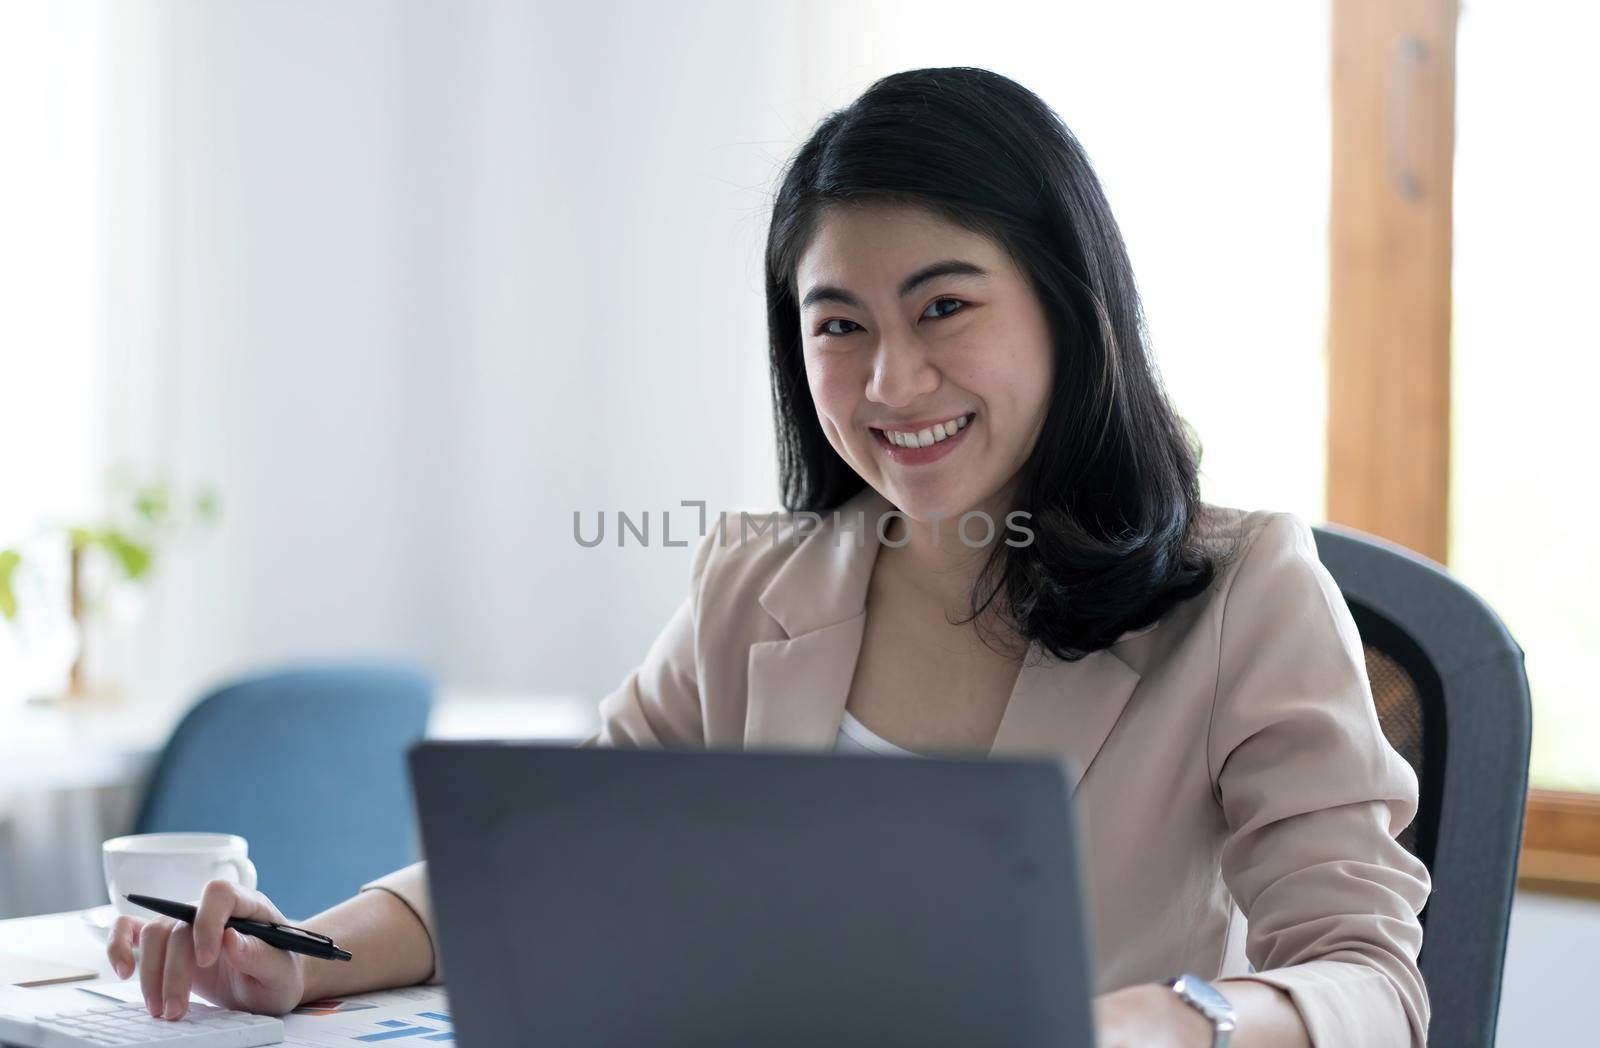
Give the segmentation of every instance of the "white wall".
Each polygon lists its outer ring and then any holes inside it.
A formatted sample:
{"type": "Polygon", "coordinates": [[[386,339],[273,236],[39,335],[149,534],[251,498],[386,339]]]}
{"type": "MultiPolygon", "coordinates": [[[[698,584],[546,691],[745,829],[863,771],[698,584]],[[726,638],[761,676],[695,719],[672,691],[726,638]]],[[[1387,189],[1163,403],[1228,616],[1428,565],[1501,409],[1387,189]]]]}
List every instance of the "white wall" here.
{"type": "MultiPolygon", "coordinates": [[[[688,550],[662,547],[660,512],[696,498],[716,507],[777,505],[760,267],[767,189],[791,137],[770,99],[784,96],[786,69],[754,44],[782,32],[783,16],[773,5],[420,5],[412,10],[409,50],[418,102],[412,144],[422,213],[413,249],[421,267],[416,354],[424,397],[415,417],[440,421],[413,434],[420,466],[438,483],[418,523],[419,557],[438,560],[421,595],[430,607],[426,641],[444,672],[486,683],[608,691],[639,659],[687,587],[688,550]],[[650,549],[580,548],[571,536],[573,511],[652,513],[650,549]]],[[[679,510],[673,541],[691,538],[696,519],[679,510]]]]}
{"type": "MultiPolygon", "coordinates": [[[[108,453],[223,486],[223,527],[167,561],[141,623],[115,656],[146,693],[188,689],[237,669],[288,657],[365,653],[417,658],[457,685],[603,694],[636,663],[686,588],[688,551],[660,546],[660,511],[692,498],[720,507],[776,505],[759,262],[768,184],[795,135],[775,106],[788,72],[749,44],[781,33],[786,13],[768,4],[656,5],[141,3],[114,7],[118,86],[113,209],[122,228],[108,286],[115,362],[108,453]],[[652,510],[652,549],[580,549],[571,537],[571,513],[652,510]]],[[[693,522],[680,511],[673,537],[689,536],[693,522]]]]}
{"type": "Polygon", "coordinates": [[[1596,951],[1600,944],[1600,902],[1518,891],[1514,899],[1507,948],[1496,1042],[1502,1048],[1594,1044],[1596,1024],[1593,1013],[1593,979],[1597,969],[1596,951]]]}

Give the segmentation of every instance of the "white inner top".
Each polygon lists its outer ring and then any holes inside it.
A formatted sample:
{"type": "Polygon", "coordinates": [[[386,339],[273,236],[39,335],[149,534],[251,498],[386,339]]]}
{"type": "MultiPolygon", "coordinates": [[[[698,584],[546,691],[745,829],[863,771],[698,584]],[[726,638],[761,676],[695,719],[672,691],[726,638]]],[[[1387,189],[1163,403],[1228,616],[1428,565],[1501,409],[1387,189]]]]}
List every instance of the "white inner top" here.
{"type": "Polygon", "coordinates": [[[914,757],[922,755],[898,746],[882,738],[871,731],[846,710],[844,713],[834,749],[835,753],[871,753],[914,757]]]}

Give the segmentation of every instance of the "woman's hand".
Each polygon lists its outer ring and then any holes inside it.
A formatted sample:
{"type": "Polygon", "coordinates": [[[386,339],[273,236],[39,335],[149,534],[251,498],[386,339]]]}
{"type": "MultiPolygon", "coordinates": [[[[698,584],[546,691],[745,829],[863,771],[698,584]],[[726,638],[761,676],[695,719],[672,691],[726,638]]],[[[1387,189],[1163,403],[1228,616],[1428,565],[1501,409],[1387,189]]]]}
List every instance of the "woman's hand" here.
{"type": "Polygon", "coordinates": [[[288,923],[285,917],[263,893],[220,879],[206,883],[193,925],[163,917],[145,921],[126,915],[118,917],[107,945],[107,956],[119,978],[129,978],[137,967],[147,1008],[153,1016],[176,1020],[186,1015],[191,989],[220,1008],[282,1016],[300,1004],[305,987],[304,956],[274,947],[224,926],[227,919],[234,916],[263,922],[288,923]]]}
{"type": "Polygon", "coordinates": [[[1169,987],[1152,983],[1132,986],[1097,996],[1092,1001],[1096,1034],[1095,1048],[1210,1048],[1214,1040],[1213,1025],[1199,1011],[1186,1003],[1169,987]]]}

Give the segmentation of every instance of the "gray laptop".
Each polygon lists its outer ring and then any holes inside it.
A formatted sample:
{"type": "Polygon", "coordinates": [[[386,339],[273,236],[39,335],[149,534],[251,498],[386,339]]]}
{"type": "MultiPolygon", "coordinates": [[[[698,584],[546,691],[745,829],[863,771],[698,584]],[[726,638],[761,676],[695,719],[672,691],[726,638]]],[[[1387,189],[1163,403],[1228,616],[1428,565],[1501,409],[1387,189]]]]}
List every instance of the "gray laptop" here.
{"type": "Polygon", "coordinates": [[[409,759],[456,1037],[465,1048],[678,1045],[708,1048],[764,1046],[1003,1045],[1048,1048],[1092,1045],[1087,931],[1081,919],[1077,850],[1064,765],[1044,759],[964,759],[759,752],[593,749],[518,743],[425,741],[411,747],[409,759]]]}

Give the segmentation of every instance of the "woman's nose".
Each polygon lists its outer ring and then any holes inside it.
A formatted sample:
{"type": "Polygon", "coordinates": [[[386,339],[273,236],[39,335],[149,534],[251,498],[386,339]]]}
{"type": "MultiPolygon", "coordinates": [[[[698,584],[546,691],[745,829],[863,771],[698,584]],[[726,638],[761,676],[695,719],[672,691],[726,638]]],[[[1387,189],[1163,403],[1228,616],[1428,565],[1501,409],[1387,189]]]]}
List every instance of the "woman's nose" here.
{"type": "Polygon", "coordinates": [[[937,371],[920,342],[913,336],[886,337],[880,340],[874,354],[873,371],[867,391],[869,399],[893,407],[903,407],[923,395],[935,391],[940,381],[937,371]]]}

